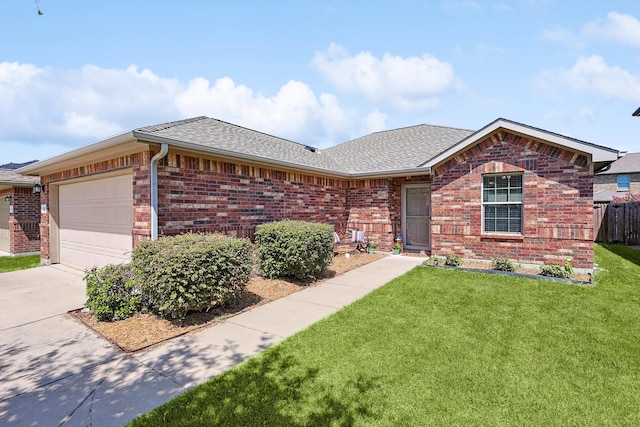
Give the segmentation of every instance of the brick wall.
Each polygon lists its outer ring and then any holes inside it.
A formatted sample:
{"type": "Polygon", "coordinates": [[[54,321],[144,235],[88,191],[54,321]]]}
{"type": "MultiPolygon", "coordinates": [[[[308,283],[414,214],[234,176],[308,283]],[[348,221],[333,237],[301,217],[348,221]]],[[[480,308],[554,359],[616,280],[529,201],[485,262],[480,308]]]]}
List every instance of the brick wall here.
{"type": "Polygon", "coordinates": [[[348,213],[345,238],[350,241],[350,230],[357,230],[364,231],[370,242],[375,242],[378,250],[390,250],[393,245],[394,233],[396,229],[397,212],[394,211],[394,200],[396,196],[396,188],[392,179],[367,179],[365,180],[350,180],[348,184],[346,208],[348,213]]]}
{"type": "Polygon", "coordinates": [[[284,219],[300,220],[330,224],[339,229],[344,226],[347,216],[345,208],[347,188],[344,180],[271,169],[209,158],[170,152],[161,162],[158,169],[159,235],[170,235],[189,231],[198,232],[211,232],[218,231],[241,237],[252,237],[256,225],[284,219]]]}
{"type": "Polygon", "coordinates": [[[592,172],[586,157],[570,151],[560,149],[529,138],[502,132],[497,132],[444,164],[436,167],[432,185],[432,252],[439,254],[455,253],[465,258],[489,260],[498,257],[504,257],[519,263],[563,263],[566,257],[572,258],[574,267],[593,268],[593,253],[592,172]],[[491,235],[482,233],[482,174],[522,172],[524,179],[524,232],[522,236],[491,235]]]}
{"type": "Polygon", "coordinates": [[[14,187],[11,202],[14,208],[14,212],[9,219],[10,245],[10,252],[13,254],[32,253],[40,251],[40,198],[38,194],[33,194],[32,187],[14,187]]]}

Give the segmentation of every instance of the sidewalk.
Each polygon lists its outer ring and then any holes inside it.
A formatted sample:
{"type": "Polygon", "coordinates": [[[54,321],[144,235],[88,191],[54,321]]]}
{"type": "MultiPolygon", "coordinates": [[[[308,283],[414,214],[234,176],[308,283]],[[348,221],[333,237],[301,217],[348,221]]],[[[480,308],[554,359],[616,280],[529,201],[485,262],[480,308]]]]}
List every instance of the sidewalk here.
{"type": "Polygon", "coordinates": [[[390,256],[328,280],[320,285],[309,288],[235,316],[220,324],[189,335],[182,336],[144,352],[126,355],[64,314],[21,326],[0,331],[0,425],[119,426],[156,407],[188,389],[222,372],[331,314],[421,263],[423,258],[390,256]]]}

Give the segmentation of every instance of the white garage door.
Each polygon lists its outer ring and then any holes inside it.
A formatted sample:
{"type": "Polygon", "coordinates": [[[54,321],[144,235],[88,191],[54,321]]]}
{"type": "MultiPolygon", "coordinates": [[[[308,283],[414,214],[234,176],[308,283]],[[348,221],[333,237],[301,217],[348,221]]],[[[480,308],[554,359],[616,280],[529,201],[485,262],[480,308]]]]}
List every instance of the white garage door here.
{"type": "Polygon", "coordinates": [[[9,220],[9,211],[10,201],[6,200],[3,195],[0,199],[0,251],[9,252],[10,248],[9,220]]]}
{"type": "Polygon", "coordinates": [[[102,179],[59,186],[59,223],[60,263],[82,269],[109,264],[117,264],[129,261],[132,248],[132,227],[133,217],[132,175],[124,175],[102,179]]]}

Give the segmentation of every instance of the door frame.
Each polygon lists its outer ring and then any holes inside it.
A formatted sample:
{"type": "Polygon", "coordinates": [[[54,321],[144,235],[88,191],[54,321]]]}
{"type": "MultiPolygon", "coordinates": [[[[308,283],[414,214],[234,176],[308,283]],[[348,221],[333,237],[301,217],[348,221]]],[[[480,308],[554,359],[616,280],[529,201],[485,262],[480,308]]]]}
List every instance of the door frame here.
{"type": "Polygon", "coordinates": [[[407,242],[406,235],[407,231],[406,228],[407,224],[406,217],[406,190],[409,188],[426,188],[429,201],[429,209],[427,221],[428,245],[424,246],[409,245],[405,244],[403,248],[415,250],[423,250],[427,252],[431,252],[431,239],[432,235],[431,230],[431,183],[427,182],[407,182],[401,184],[401,229],[403,242],[407,242]]]}

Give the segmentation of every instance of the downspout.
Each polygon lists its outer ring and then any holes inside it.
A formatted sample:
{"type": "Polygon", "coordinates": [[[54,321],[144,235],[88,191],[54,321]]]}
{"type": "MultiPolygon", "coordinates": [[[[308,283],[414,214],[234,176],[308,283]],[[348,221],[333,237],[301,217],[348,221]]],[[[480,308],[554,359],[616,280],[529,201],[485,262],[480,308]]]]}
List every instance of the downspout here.
{"type": "Polygon", "coordinates": [[[151,240],[157,240],[158,236],[158,179],[157,175],[158,169],[157,162],[166,156],[168,152],[168,143],[162,143],[160,152],[155,155],[151,160],[151,196],[151,240]]]}

